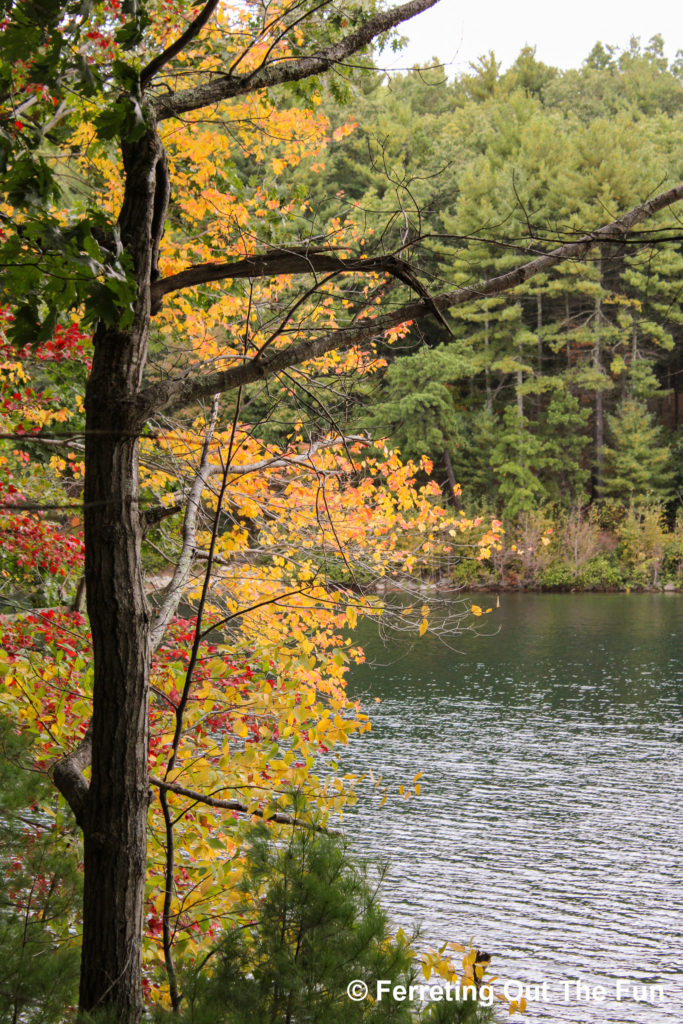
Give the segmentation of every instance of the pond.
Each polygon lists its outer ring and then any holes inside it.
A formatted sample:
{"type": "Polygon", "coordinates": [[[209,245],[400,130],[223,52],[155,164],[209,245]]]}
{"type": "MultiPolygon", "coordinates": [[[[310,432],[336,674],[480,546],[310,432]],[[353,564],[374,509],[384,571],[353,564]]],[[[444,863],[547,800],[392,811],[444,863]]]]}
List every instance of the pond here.
{"type": "MultiPolygon", "coordinates": [[[[372,732],[354,741],[342,760],[343,770],[382,774],[391,792],[383,808],[375,791],[364,785],[358,805],[344,815],[345,830],[362,856],[389,855],[391,862],[382,900],[394,923],[407,929],[419,921],[425,942],[468,941],[493,954],[494,973],[513,982],[548,983],[539,1000],[530,1004],[525,1020],[658,1023],[683,1020],[683,759],[682,595],[501,595],[500,608],[479,620],[488,635],[458,637],[457,652],[427,634],[408,649],[383,645],[370,623],[361,636],[370,663],[353,669],[348,688],[372,715],[372,732]],[[419,770],[421,793],[407,802],[398,796],[398,786],[409,785],[419,770]]],[[[495,606],[496,596],[477,596],[478,605],[495,606]]]]}

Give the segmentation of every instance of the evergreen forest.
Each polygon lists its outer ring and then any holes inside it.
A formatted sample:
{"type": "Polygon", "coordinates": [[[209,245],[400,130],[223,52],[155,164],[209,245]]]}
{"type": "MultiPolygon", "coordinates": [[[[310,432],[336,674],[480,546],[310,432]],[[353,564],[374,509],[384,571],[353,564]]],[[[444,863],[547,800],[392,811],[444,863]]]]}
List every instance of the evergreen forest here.
{"type": "MultiPolygon", "coordinates": [[[[623,242],[597,243],[585,260],[567,262],[508,291],[420,321],[378,352],[378,373],[342,400],[340,416],[414,458],[427,454],[455,507],[492,513],[504,521],[507,539],[493,563],[459,564],[455,576],[460,582],[592,589],[680,584],[683,553],[683,311],[681,307],[683,240],[679,211],[673,208],[653,227],[623,242]]],[[[408,248],[416,280],[432,293],[453,279],[464,288],[505,273],[521,261],[582,234],[676,179],[683,164],[683,62],[668,63],[659,36],[645,46],[634,39],[626,52],[597,43],[580,69],[563,71],[543,65],[527,47],[504,73],[492,53],[480,59],[468,73],[451,82],[440,68],[417,68],[406,74],[364,80],[347,105],[328,108],[339,127],[350,120],[353,128],[332,145],[323,164],[298,169],[319,225],[342,201],[370,244],[400,253],[408,248]]],[[[399,281],[388,302],[400,302],[406,289],[399,281]]]]}

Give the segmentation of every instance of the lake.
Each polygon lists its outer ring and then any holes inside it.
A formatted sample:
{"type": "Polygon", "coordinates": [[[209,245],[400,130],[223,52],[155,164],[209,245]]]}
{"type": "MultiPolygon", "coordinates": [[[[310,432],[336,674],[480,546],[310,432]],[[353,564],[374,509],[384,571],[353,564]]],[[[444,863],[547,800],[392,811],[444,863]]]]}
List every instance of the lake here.
{"type": "MultiPolygon", "coordinates": [[[[457,652],[427,634],[410,649],[395,641],[384,647],[373,624],[364,624],[361,638],[370,663],[352,670],[348,689],[372,715],[372,732],[353,741],[341,762],[344,770],[383,774],[390,798],[382,808],[376,791],[364,784],[358,805],[344,814],[345,830],[361,856],[389,855],[390,867],[382,901],[395,925],[421,924],[425,942],[469,941],[493,954],[494,974],[514,982],[546,983],[546,997],[530,1005],[524,1019],[657,1024],[683,1020],[683,758],[683,640],[683,595],[503,594],[498,609],[476,621],[489,636],[464,636],[450,643],[457,652]],[[421,795],[405,802],[397,792],[422,770],[421,795]],[[605,988],[604,1001],[597,1000],[594,985],[605,988]],[[577,979],[591,988],[577,991],[577,979]]],[[[479,595],[473,600],[484,607],[495,606],[496,595],[479,595]]]]}

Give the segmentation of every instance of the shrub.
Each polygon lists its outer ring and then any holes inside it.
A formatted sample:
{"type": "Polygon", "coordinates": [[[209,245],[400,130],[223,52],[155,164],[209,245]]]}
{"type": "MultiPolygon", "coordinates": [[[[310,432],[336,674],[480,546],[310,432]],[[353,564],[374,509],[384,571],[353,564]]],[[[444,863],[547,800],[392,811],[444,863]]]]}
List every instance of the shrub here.
{"type": "Polygon", "coordinates": [[[617,534],[619,542],[617,552],[630,581],[638,586],[657,586],[660,582],[660,574],[667,543],[667,534],[662,506],[655,505],[642,508],[630,508],[620,525],[617,534]]]}
{"type": "Polygon", "coordinates": [[[662,576],[665,582],[671,582],[680,587],[683,582],[683,510],[679,510],[673,528],[665,539],[664,548],[664,555],[662,565],[662,576]]]}
{"type": "Polygon", "coordinates": [[[540,574],[538,581],[540,586],[547,589],[568,589],[576,587],[578,582],[578,574],[569,566],[562,564],[557,564],[549,567],[540,574]]]}
{"type": "Polygon", "coordinates": [[[613,556],[599,555],[588,561],[581,570],[578,577],[578,585],[583,589],[590,590],[613,589],[620,589],[625,584],[621,568],[613,556]]]}

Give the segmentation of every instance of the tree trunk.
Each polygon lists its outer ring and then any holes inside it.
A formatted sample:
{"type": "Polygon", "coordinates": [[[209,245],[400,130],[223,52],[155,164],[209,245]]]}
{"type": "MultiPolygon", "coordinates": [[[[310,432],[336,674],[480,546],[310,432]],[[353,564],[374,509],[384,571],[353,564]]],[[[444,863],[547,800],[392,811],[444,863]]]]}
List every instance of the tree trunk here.
{"type": "Polygon", "coordinates": [[[146,358],[150,316],[150,291],[168,195],[165,157],[158,135],[152,129],[136,143],[122,145],[127,185],[119,223],[123,245],[132,258],[138,287],[132,323],[126,332],[99,325],[95,333],[93,367],[86,389],[85,524],[85,568],[87,603],[93,646],[92,773],[83,820],[85,859],[80,1001],[82,1011],[112,1006],[119,1024],[138,1024],[142,1011],[141,955],[147,852],[148,774],[148,690],[151,655],[150,614],[144,592],[141,550],[142,530],[138,505],[138,437],[141,425],[132,411],[132,399],[139,390],[146,358]]]}
{"type": "Polygon", "coordinates": [[[493,413],[493,404],[490,377],[489,337],[489,318],[486,314],[485,321],[484,346],[485,350],[485,382],[486,404],[487,412],[493,413]]]}
{"type": "Polygon", "coordinates": [[[443,456],[443,460],[449,486],[449,497],[456,509],[461,509],[461,503],[459,495],[458,484],[456,480],[450,455],[448,449],[444,449],[443,456]]]}
{"type": "MultiPolygon", "coordinates": [[[[524,405],[522,388],[524,381],[523,372],[520,366],[516,372],[516,382],[515,386],[516,394],[516,402],[517,414],[520,426],[523,426],[524,420],[524,405]]],[[[523,355],[521,346],[517,347],[518,358],[521,362],[523,355]]]]}
{"type": "MultiPolygon", "coordinates": [[[[524,421],[524,402],[522,389],[524,381],[524,376],[522,368],[524,357],[523,345],[519,344],[516,347],[517,351],[518,367],[516,374],[516,399],[517,413],[520,427],[523,427],[524,421]]],[[[517,301],[516,306],[520,320],[522,322],[522,309],[521,302],[517,301]]]]}
{"type": "MultiPolygon", "coordinates": [[[[605,434],[604,411],[604,397],[602,382],[596,387],[594,405],[595,425],[596,467],[594,497],[600,497],[604,476],[604,454],[605,434]]],[[[593,357],[593,366],[602,376],[604,372],[602,361],[602,349],[600,332],[601,326],[601,303],[598,297],[595,307],[595,315],[593,357]]]]}
{"type": "Polygon", "coordinates": [[[638,323],[634,317],[632,329],[631,348],[631,361],[630,372],[626,377],[626,382],[622,393],[622,397],[626,394],[633,397],[636,381],[633,371],[640,355],[639,350],[638,323]]]}
{"type": "MultiPolygon", "coordinates": [[[[86,449],[85,529],[87,602],[92,634],[94,667],[92,734],[92,774],[84,825],[85,870],[80,1005],[86,1011],[114,1002],[121,1024],[135,1024],[142,1011],[141,948],[146,867],[146,827],[148,804],[147,761],[148,739],[149,614],[143,588],[137,485],[137,439],[88,434],[86,449]]],[[[88,386],[86,408],[88,430],[127,429],[110,386],[110,375],[94,373],[88,386]]],[[[118,340],[110,333],[99,340],[109,351],[118,340]]]]}
{"type": "MultiPolygon", "coordinates": [[[[537,327],[537,365],[536,370],[539,380],[543,380],[543,341],[542,337],[543,319],[542,295],[539,289],[536,296],[537,327]]],[[[539,421],[541,417],[543,402],[541,393],[539,392],[536,399],[536,414],[539,421]]]]}
{"type": "Polygon", "coordinates": [[[569,297],[565,295],[565,307],[566,341],[566,366],[569,371],[572,365],[571,352],[570,312],[569,297]]]}

